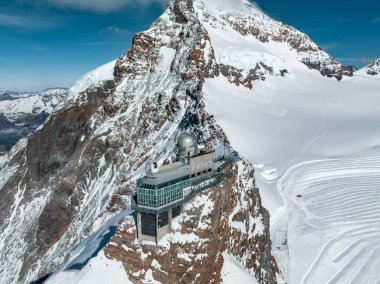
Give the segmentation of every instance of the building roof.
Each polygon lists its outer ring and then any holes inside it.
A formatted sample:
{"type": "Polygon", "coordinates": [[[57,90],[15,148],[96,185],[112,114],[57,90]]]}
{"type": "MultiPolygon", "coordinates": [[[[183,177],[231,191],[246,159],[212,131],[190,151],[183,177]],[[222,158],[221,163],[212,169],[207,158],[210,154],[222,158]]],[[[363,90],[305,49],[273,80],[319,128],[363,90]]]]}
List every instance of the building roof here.
{"type": "Polygon", "coordinates": [[[177,142],[178,147],[182,148],[186,148],[195,147],[197,144],[197,140],[195,136],[191,134],[187,133],[183,133],[185,134],[181,134],[178,139],[177,142]]]}

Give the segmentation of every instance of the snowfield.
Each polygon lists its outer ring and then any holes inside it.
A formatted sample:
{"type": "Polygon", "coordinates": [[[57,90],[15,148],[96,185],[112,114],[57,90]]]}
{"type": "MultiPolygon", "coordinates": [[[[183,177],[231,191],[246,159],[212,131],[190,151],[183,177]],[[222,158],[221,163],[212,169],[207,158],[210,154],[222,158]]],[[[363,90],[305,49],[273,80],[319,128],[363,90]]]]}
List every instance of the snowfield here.
{"type": "Polygon", "coordinates": [[[132,284],[124,270],[123,265],[115,260],[111,260],[106,257],[101,251],[96,257],[90,260],[88,264],[81,270],[70,270],[62,272],[58,274],[53,278],[46,281],[47,284],[89,284],[87,283],[96,284],[102,284],[106,283],[119,284],[132,284]]]}
{"type": "Polygon", "coordinates": [[[271,235],[273,242],[273,252],[289,283],[349,283],[347,279],[355,279],[357,283],[377,283],[366,281],[379,274],[380,259],[375,252],[377,247],[376,230],[380,232],[378,215],[380,203],[380,187],[376,182],[380,174],[380,168],[375,165],[379,158],[354,159],[363,156],[378,156],[380,152],[380,91],[380,80],[358,76],[338,81],[321,77],[310,71],[302,71],[302,66],[298,69],[291,69],[294,78],[271,77],[267,81],[257,83],[253,91],[232,85],[223,77],[206,80],[204,90],[207,101],[206,107],[226,132],[233,147],[254,164],[256,171],[256,176],[265,207],[271,211],[271,235]],[[286,187],[293,190],[280,193],[283,189],[283,180],[276,186],[280,178],[292,167],[297,165],[314,178],[309,180],[304,180],[302,175],[291,174],[286,180],[286,187]],[[305,161],[339,159],[335,164],[327,162],[317,162],[325,171],[319,175],[317,166],[303,169],[305,161]],[[350,167],[345,174],[336,170],[341,167],[350,167]],[[305,195],[304,205],[302,200],[295,199],[298,194],[305,195]],[[361,271],[366,272],[366,277],[360,277],[361,271]],[[316,216],[311,223],[309,214],[316,216]],[[343,248],[348,248],[347,252],[343,255],[343,248]],[[369,261],[371,265],[361,265],[369,261]],[[299,183],[303,186],[300,190],[299,183]]]}
{"type": "Polygon", "coordinates": [[[285,201],[288,218],[288,230],[289,261],[286,270],[290,283],[354,283],[380,283],[380,276],[378,272],[380,267],[380,157],[368,157],[352,159],[322,160],[300,164],[288,170],[278,183],[278,187],[285,201]]]}

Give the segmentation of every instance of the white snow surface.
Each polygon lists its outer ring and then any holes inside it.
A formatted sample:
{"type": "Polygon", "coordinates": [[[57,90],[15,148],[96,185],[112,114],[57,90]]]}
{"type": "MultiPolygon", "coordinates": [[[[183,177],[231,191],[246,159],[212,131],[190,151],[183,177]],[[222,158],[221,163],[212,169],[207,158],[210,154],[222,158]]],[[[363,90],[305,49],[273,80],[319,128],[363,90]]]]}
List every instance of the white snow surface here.
{"type": "Polygon", "coordinates": [[[224,261],[223,266],[221,272],[222,279],[222,283],[229,284],[241,283],[245,283],[258,284],[258,282],[254,276],[247,271],[245,269],[233,256],[226,252],[224,252],[223,255],[224,261]]]}
{"type": "Polygon", "coordinates": [[[89,263],[81,270],[74,270],[64,271],[56,275],[52,278],[50,278],[44,283],[49,284],[89,284],[87,283],[96,284],[102,284],[106,283],[119,284],[130,284],[134,283],[130,281],[121,263],[115,260],[111,260],[106,257],[103,252],[100,252],[99,255],[89,261],[89,263]]]}
{"type": "Polygon", "coordinates": [[[278,184],[279,189],[285,200],[288,218],[288,231],[289,261],[285,271],[289,278],[289,283],[364,283],[380,283],[380,277],[378,271],[380,267],[380,169],[380,156],[358,158],[314,161],[300,164],[290,168],[280,180],[278,184]]]}
{"type": "MultiPolygon", "coordinates": [[[[285,58],[285,63],[291,75],[284,78],[269,76],[265,82],[255,82],[253,90],[231,84],[222,76],[206,80],[203,90],[206,100],[206,109],[213,114],[229,138],[233,147],[254,164],[256,171],[256,176],[265,207],[270,210],[274,252],[281,267],[288,279],[289,283],[326,283],[329,279],[335,283],[349,283],[344,271],[354,276],[362,270],[346,265],[349,261],[366,261],[369,256],[364,247],[374,244],[370,242],[362,244],[357,255],[349,253],[343,261],[339,263],[332,262],[334,252],[326,258],[322,257],[313,266],[311,263],[323,249],[326,239],[319,242],[313,242],[320,238],[320,232],[304,220],[306,216],[297,218],[297,222],[290,221],[293,215],[289,212],[298,211],[291,209],[288,200],[295,196],[280,195],[277,182],[289,168],[312,160],[345,159],[366,156],[378,156],[380,152],[380,91],[380,80],[374,77],[364,76],[356,76],[339,81],[320,76],[317,72],[309,70],[301,63],[292,54],[283,44],[273,43],[262,44],[252,37],[244,37],[230,30],[221,31],[208,27],[213,47],[217,56],[218,63],[223,62],[223,54],[227,49],[232,62],[247,62],[248,57],[257,58],[257,51],[285,58]],[[300,238],[312,248],[312,252],[307,251],[306,246],[298,246],[300,238]],[[335,271],[326,268],[333,263],[335,271]],[[342,273],[334,276],[341,269],[342,273]],[[285,242],[288,237],[288,248],[285,242]]],[[[350,192],[346,184],[316,176],[316,180],[305,181],[305,187],[316,192],[312,193],[323,200],[328,200],[328,188],[333,185],[337,195],[341,194],[343,199],[345,190],[348,195],[357,194],[350,205],[355,208],[367,207],[362,213],[353,210],[351,215],[343,215],[343,219],[350,222],[356,214],[362,217],[354,226],[369,222],[373,218],[365,210],[372,212],[376,210],[376,202],[362,202],[357,187],[350,192]],[[325,184],[323,188],[313,186],[317,181],[325,184]]],[[[347,176],[367,187],[371,184],[372,174],[362,173],[354,167],[347,176]]],[[[348,232],[340,231],[344,237],[335,240],[334,246],[342,248],[348,242],[357,240],[348,232]]],[[[380,259],[371,256],[371,260],[375,262],[364,269],[368,275],[377,275],[377,269],[380,265],[380,259]]],[[[346,212],[347,208],[320,203],[320,210],[332,210],[332,215],[338,215],[340,211],[346,212]]],[[[287,182],[287,187],[291,188],[297,184],[299,176],[293,175],[287,182]]],[[[365,277],[353,278],[359,283],[367,283],[365,277]]],[[[373,159],[362,160],[370,168],[373,159]]],[[[333,226],[333,220],[326,220],[326,226],[333,226]]],[[[330,174],[335,175],[334,168],[330,174]]]]}
{"type": "Polygon", "coordinates": [[[95,232],[89,237],[84,240],[71,251],[69,260],[52,275],[47,279],[46,284],[53,283],[105,283],[105,280],[110,281],[113,283],[131,283],[121,263],[109,259],[105,257],[102,248],[106,243],[105,238],[107,234],[111,234],[112,227],[116,227],[120,219],[133,213],[133,210],[125,210],[111,218],[106,222],[95,232]],[[83,266],[79,269],[72,269],[78,264],[83,266]]]}

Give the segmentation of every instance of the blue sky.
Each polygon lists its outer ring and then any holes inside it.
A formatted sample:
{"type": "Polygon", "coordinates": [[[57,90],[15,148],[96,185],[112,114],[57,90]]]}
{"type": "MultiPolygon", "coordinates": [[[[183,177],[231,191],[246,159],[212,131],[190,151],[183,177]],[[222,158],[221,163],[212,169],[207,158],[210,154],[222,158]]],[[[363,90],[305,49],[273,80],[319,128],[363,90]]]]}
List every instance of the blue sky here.
{"type": "MultiPolygon", "coordinates": [[[[166,0],[1,0],[0,8],[0,90],[37,90],[49,87],[60,86],[66,87],[72,85],[75,80],[88,71],[121,55],[130,47],[132,34],[147,28],[161,14],[166,0]]],[[[308,34],[320,45],[344,64],[354,64],[361,67],[380,57],[380,5],[374,0],[351,1],[335,0],[257,0],[256,3],[269,15],[289,24],[308,34]]]]}

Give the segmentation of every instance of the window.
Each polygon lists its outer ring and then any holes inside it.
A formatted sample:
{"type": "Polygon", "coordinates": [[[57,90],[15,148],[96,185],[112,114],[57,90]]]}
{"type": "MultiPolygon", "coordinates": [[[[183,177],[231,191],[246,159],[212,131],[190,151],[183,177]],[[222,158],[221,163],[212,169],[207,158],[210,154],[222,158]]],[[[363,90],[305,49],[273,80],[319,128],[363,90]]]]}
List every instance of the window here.
{"type": "Polygon", "coordinates": [[[156,215],[154,214],[150,214],[141,212],[141,226],[142,234],[155,237],[156,235],[156,215]]]}
{"type": "Polygon", "coordinates": [[[172,218],[175,218],[181,214],[181,206],[177,206],[177,207],[172,208],[172,218]]]}
{"type": "Polygon", "coordinates": [[[168,225],[168,211],[167,211],[160,213],[158,216],[158,228],[161,228],[167,225],[168,225]]]}

